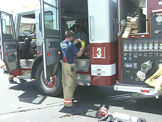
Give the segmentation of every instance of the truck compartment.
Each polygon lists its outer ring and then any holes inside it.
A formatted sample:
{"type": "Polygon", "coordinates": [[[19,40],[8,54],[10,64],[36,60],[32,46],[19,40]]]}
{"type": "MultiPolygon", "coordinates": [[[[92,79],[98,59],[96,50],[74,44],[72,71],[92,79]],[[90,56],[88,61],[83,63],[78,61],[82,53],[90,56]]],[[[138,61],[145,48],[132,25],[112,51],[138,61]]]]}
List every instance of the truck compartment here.
{"type": "MultiPolygon", "coordinates": [[[[61,3],[61,16],[62,24],[61,22],[62,39],[66,38],[65,37],[65,31],[67,30],[71,30],[75,32],[74,37],[73,42],[74,40],[79,38],[85,42],[85,49],[84,54],[80,57],[76,57],[77,71],[84,72],[88,72],[89,70],[90,65],[89,54],[89,40],[88,23],[88,7],[87,0],[80,0],[82,1],[74,0],[62,0],[61,3]],[[84,55],[87,54],[89,55],[84,55]]],[[[79,49],[81,48],[81,43],[79,43],[75,46],[79,49]]]]}
{"type": "MultiPolygon", "coordinates": [[[[137,27],[135,27],[139,30],[133,33],[130,34],[148,33],[148,27],[147,18],[148,20],[147,11],[147,0],[118,0],[118,4],[119,10],[118,8],[119,18],[119,22],[123,23],[120,21],[122,20],[126,20],[127,24],[126,26],[128,26],[128,19],[129,17],[133,18],[136,17],[138,18],[137,27]]],[[[119,29],[120,29],[121,32],[122,27],[121,29],[121,25],[119,29]]]]}
{"type": "MultiPolygon", "coordinates": [[[[77,81],[79,85],[90,85],[91,83],[91,77],[89,73],[90,67],[89,50],[89,42],[88,17],[88,7],[87,0],[62,0],[61,3],[61,16],[62,24],[61,22],[62,36],[62,41],[65,37],[65,31],[67,30],[71,30],[75,33],[73,41],[74,41],[79,38],[85,42],[85,49],[84,54],[80,57],[76,57],[76,62],[77,72],[78,74],[77,81]],[[85,73],[86,73],[88,74],[83,74],[85,73]],[[83,71],[84,73],[82,74],[83,71]],[[87,54],[89,55],[86,55],[87,54]]],[[[81,43],[79,43],[76,45],[77,49],[80,49],[81,47],[81,43]]]]}
{"type": "Polygon", "coordinates": [[[138,21],[142,21],[145,20],[146,26],[146,32],[148,31],[147,26],[151,27],[150,36],[148,33],[147,38],[142,32],[137,35],[131,36],[127,38],[118,39],[121,40],[121,67],[122,65],[121,72],[121,82],[125,84],[144,85],[145,85],[145,81],[155,73],[159,68],[159,64],[161,64],[162,62],[161,58],[162,56],[162,37],[161,33],[156,33],[156,30],[160,30],[158,29],[162,27],[161,22],[160,24],[156,21],[156,17],[158,17],[158,15],[149,13],[150,12],[152,11],[148,10],[147,9],[147,0],[119,0],[119,16],[119,20],[124,19],[128,16],[128,13],[141,10],[144,11],[140,13],[140,14],[144,14],[146,18],[141,19],[139,14],[139,17],[138,21]],[[152,67],[145,73],[145,70],[149,67],[147,66],[142,64],[149,61],[152,62],[152,67]],[[140,71],[144,72],[145,76],[145,78],[141,80],[141,79],[137,73],[139,71],[140,71]],[[151,22],[147,23],[147,15],[150,14],[150,18],[151,22]]]}

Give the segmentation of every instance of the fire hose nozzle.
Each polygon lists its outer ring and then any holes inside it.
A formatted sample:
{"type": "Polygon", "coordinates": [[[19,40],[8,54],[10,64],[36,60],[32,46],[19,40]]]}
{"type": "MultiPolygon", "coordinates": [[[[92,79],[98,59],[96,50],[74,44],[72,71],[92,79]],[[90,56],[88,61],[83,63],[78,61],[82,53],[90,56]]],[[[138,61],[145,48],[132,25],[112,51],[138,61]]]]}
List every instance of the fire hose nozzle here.
{"type": "Polygon", "coordinates": [[[137,72],[137,77],[142,81],[144,81],[145,77],[146,79],[146,74],[140,71],[137,72]]]}
{"type": "Polygon", "coordinates": [[[149,60],[149,61],[144,62],[141,66],[141,70],[136,73],[138,74],[136,74],[138,78],[142,81],[144,81],[146,79],[146,75],[148,71],[152,69],[152,64],[153,62],[149,60]]]}

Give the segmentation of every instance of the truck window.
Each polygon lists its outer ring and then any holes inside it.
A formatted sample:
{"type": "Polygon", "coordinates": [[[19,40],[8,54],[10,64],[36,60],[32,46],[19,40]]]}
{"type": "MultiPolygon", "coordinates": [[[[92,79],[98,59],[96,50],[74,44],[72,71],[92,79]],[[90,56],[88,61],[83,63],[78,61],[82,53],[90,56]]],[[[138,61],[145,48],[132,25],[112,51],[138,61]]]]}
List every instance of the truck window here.
{"type": "MultiPolygon", "coordinates": [[[[53,7],[52,7],[47,4],[44,5],[45,12],[44,15],[45,19],[44,17],[45,21],[45,28],[48,29],[55,30],[59,30],[59,26],[58,19],[59,21],[58,12],[58,8],[55,0],[53,0],[51,1],[55,3],[53,4],[57,6],[53,7]]],[[[50,0],[45,0],[45,2],[50,3],[51,3],[50,0]]]]}
{"type": "Polygon", "coordinates": [[[53,30],[57,29],[56,26],[56,18],[54,21],[53,16],[53,12],[52,11],[48,11],[46,12],[45,13],[45,27],[48,29],[55,29],[53,30]]]}
{"type": "Polygon", "coordinates": [[[2,13],[2,27],[3,29],[2,30],[3,34],[8,35],[14,36],[13,35],[12,25],[12,21],[10,17],[10,16],[4,13],[2,13]]]}

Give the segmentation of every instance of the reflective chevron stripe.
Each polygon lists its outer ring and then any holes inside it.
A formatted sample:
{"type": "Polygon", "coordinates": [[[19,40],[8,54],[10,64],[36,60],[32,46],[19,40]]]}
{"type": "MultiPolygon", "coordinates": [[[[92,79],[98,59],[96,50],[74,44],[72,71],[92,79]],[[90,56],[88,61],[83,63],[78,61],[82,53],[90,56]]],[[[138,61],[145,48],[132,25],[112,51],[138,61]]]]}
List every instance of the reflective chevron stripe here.
{"type": "Polygon", "coordinates": [[[64,100],[64,103],[69,104],[73,103],[72,102],[72,100],[64,100]]]}

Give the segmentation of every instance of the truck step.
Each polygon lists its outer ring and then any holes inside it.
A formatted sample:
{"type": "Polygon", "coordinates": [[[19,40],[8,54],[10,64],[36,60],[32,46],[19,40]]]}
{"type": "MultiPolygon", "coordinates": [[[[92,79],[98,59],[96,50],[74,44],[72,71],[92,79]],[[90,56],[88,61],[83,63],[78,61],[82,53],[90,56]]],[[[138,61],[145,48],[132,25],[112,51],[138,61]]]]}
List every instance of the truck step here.
{"type": "Polygon", "coordinates": [[[17,76],[18,79],[30,79],[30,76],[26,75],[21,75],[23,76],[17,76]]]}

